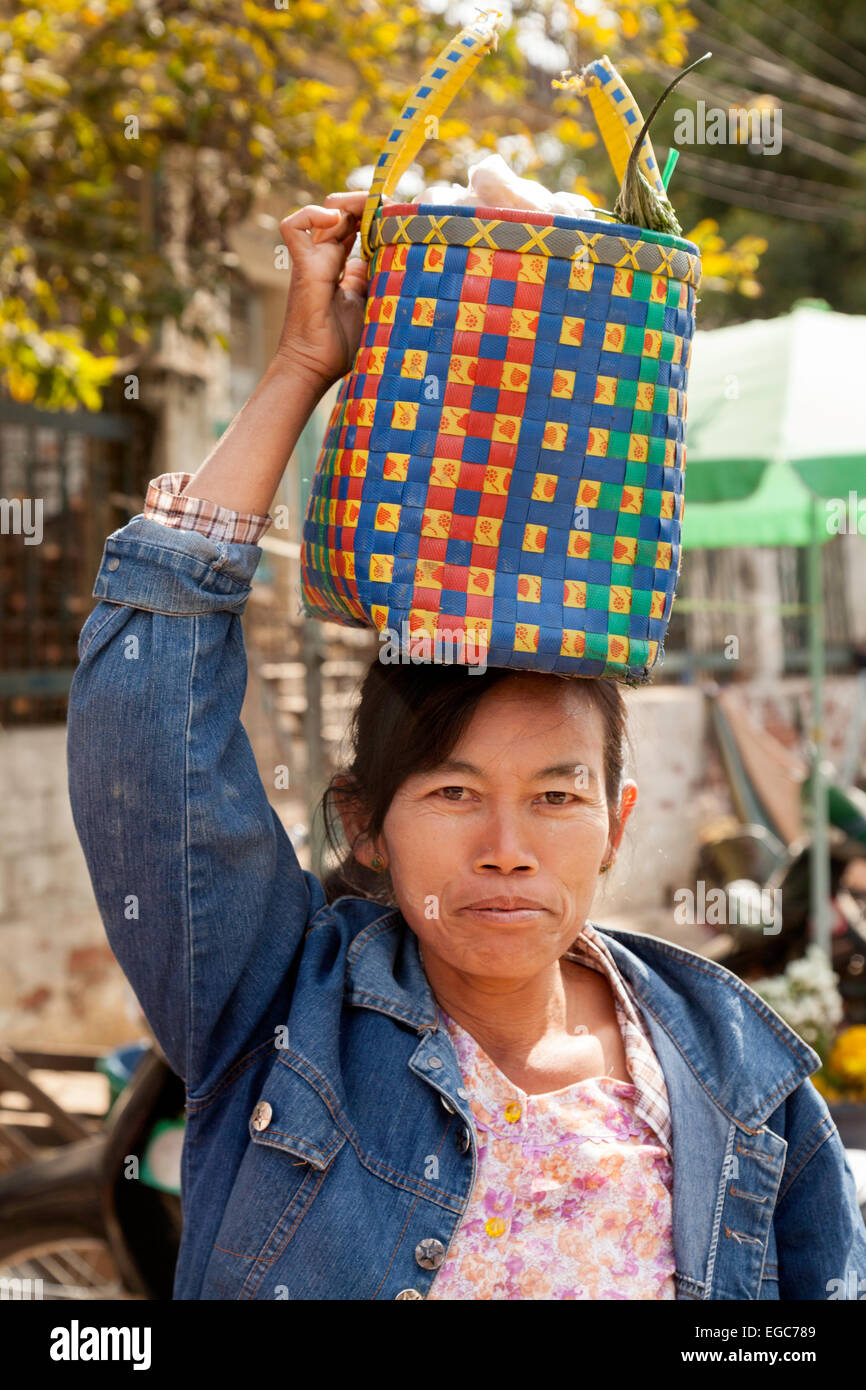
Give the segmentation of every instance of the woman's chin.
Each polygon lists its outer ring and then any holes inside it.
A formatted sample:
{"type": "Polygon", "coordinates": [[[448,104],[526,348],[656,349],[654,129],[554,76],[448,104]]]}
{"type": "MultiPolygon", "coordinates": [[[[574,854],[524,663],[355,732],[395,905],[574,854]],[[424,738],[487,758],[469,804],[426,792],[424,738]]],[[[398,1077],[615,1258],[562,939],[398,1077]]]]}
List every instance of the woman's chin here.
{"type": "Polygon", "coordinates": [[[498,933],[492,929],[486,934],[486,940],[439,942],[432,947],[443,961],[464,973],[492,978],[515,979],[532,976],[558,958],[569,945],[562,947],[560,941],[516,939],[514,928],[505,926],[498,933]]]}

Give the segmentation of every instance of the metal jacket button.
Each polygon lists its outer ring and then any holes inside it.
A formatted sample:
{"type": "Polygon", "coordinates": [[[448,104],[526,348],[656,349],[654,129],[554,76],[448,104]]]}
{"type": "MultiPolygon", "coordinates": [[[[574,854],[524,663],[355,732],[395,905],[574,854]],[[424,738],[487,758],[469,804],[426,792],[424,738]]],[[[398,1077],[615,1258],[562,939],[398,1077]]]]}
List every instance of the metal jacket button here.
{"type": "Polygon", "coordinates": [[[407,1288],[402,1290],[395,1296],[395,1300],[406,1300],[410,1299],[415,1300],[423,1299],[423,1295],[418,1290],[411,1288],[407,1288]]]}
{"type": "Polygon", "coordinates": [[[466,1089],[461,1086],[457,1088],[457,1094],[460,1098],[465,1100],[468,1099],[468,1093],[466,1089]]]}
{"type": "Polygon", "coordinates": [[[108,570],[115,571],[119,568],[120,562],[119,558],[113,557],[107,561],[107,566],[108,570]]]}
{"type": "Polygon", "coordinates": [[[427,1063],[430,1068],[437,1069],[443,1066],[442,1059],[434,1055],[429,1058],[427,1063]]]}
{"type": "Polygon", "coordinates": [[[448,1113],[453,1115],[455,1112],[453,1108],[448,1101],[444,1096],[440,1096],[441,1103],[448,1113]]]}
{"type": "Polygon", "coordinates": [[[251,1119],[252,1125],[255,1130],[259,1132],[265,1130],[269,1125],[272,1119],[272,1107],[267,1101],[260,1101],[255,1107],[251,1119]]]}
{"type": "Polygon", "coordinates": [[[471,1140],[470,1132],[468,1128],[464,1126],[460,1133],[456,1138],[457,1147],[460,1153],[466,1153],[470,1146],[471,1140]]]}
{"type": "Polygon", "coordinates": [[[416,1260],[421,1267],[427,1269],[438,1269],[443,1263],[445,1256],[445,1250],[443,1244],[436,1238],[425,1238],[416,1246],[415,1253],[416,1260]]]}

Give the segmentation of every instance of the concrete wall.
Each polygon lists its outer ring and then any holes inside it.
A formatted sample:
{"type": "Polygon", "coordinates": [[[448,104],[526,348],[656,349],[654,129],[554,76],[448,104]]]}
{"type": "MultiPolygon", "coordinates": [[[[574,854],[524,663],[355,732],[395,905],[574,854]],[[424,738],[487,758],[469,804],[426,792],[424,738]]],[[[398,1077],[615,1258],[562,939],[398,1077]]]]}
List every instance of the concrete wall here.
{"type": "Polygon", "coordinates": [[[697,849],[698,807],[705,779],[705,700],[697,687],[661,686],[626,692],[633,757],[625,772],[638,783],[638,800],[628,822],[614,868],[600,883],[592,912],[597,919],[634,914],[669,900],[671,887],[688,881],[697,849]]]}
{"type": "Polygon", "coordinates": [[[142,1035],[129,1002],[131,993],[109,950],[95,904],[83,855],[74,828],[67,791],[64,726],[15,729],[0,737],[0,959],[0,1039],[7,1044],[35,1047],[116,1041],[142,1035]]]}

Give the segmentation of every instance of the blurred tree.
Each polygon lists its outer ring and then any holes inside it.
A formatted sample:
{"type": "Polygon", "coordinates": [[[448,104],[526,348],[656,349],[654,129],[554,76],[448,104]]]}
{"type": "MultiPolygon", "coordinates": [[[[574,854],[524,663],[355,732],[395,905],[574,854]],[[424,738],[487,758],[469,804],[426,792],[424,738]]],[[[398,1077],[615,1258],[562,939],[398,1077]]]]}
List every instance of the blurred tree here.
{"type": "MultiPolygon", "coordinates": [[[[189,335],[211,341],[216,333],[209,294],[238,260],[227,248],[227,232],[262,194],[285,188],[287,212],[345,184],[357,167],[373,164],[410,85],[454,30],[454,18],[397,0],[351,0],[336,6],[309,0],[58,0],[45,7],[0,0],[0,220],[0,379],[13,398],[52,408],[99,408],[102,388],[117,368],[118,355],[148,341],[156,323],[174,318],[189,335]]],[[[446,114],[425,163],[425,176],[460,176],[468,153],[508,136],[525,145],[532,176],[583,192],[589,189],[584,153],[599,171],[606,160],[587,111],[552,93],[550,75],[603,53],[637,71],[646,62],[681,67],[694,23],[683,0],[611,0],[592,15],[580,14],[570,0],[525,1],[514,6],[514,21],[460,98],[461,118],[446,114]]],[[[723,279],[738,263],[717,245],[717,274],[723,279]]]]}

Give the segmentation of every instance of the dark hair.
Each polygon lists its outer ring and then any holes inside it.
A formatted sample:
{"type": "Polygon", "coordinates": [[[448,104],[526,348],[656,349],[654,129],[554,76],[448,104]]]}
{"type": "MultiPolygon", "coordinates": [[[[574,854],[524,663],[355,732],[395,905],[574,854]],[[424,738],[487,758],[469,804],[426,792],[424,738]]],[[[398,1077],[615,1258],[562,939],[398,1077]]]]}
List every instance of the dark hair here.
{"type": "Polygon", "coordinates": [[[353,804],[365,813],[367,832],[372,839],[380,833],[393,796],[410,775],[431,770],[448,757],[471,720],[482,696],[503,681],[517,675],[576,682],[590,704],[599,710],[604,724],[605,790],[612,819],[615,823],[628,738],[626,708],[619,683],[612,679],[561,676],[557,673],[533,673],[493,667],[475,675],[462,665],[426,663],[412,664],[383,663],[375,657],[360,686],[360,698],[353,712],[349,732],[352,754],[349,765],[332,775],[320,803],[328,845],[342,862],[322,879],[327,901],[349,893],[397,907],[389,873],[372,871],[355,858],[351,845],[345,853],[339,805],[353,804]]]}

